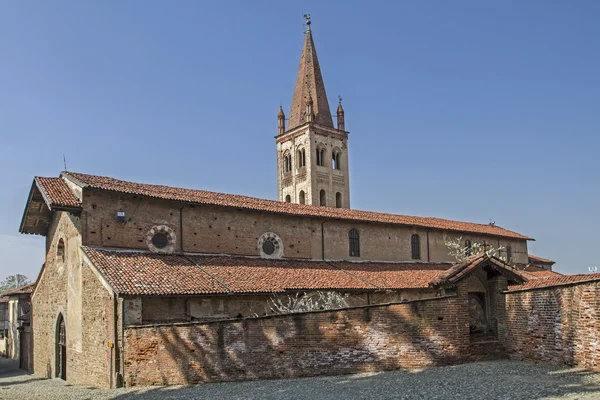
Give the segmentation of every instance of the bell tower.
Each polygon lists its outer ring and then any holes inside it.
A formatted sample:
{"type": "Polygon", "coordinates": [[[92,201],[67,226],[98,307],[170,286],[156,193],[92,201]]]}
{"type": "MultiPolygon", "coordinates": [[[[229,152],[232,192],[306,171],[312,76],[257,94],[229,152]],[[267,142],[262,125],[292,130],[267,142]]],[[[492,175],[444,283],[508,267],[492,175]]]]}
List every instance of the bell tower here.
{"type": "Polygon", "coordinates": [[[305,15],[306,23],[304,43],[287,126],[285,126],[285,114],[280,106],[278,114],[278,133],[276,137],[277,151],[278,201],[342,208],[350,208],[348,141],[349,132],[345,131],[344,111],[341,105],[340,96],[337,112],[337,129],[334,125],[312,35],[310,15],[305,15]]]}

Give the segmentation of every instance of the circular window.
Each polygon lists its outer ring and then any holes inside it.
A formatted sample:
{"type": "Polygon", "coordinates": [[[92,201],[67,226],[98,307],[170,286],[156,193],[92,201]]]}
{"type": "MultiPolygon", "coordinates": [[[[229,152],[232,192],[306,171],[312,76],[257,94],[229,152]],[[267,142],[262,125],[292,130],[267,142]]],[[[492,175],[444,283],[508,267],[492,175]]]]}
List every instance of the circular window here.
{"type": "Polygon", "coordinates": [[[271,239],[264,241],[262,247],[264,253],[268,255],[272,255],[275,251],[275,244],[274,244],[272,239],[271,239]]]}
{"type": "Polygon", "coordinates": [[[169,239],[167,235],[166,234],[161,232],[156,234],[152,237],[152,243],[156,248],[161,249],[165,248],[168,244],[169,239]]]}
{"type": "Polygon", "coordinates": [[[262,235],[259,239],[258,244],[258,248],[262,257],[271,258],[279,258],[283,256],[283,244],[281,239],[275,233],[267,232],[262,235]]]}
{"type": "Polygon", "coordinates": [[[149,249],[154,252],[161,253],[171,253],[175,251],[176,241],[176,236],[172,229],[164,225],[154,226],[154,227],[148,231],[146,238],[146,243],[149,249]]]}

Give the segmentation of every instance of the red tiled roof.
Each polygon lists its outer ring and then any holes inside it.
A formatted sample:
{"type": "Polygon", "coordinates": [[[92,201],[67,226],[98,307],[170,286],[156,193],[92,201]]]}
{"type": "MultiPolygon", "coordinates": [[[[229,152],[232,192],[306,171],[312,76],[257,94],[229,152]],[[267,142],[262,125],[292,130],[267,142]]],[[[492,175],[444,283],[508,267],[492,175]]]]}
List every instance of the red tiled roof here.
{"type": "Polygon", "coordinates": [[[25,294],[32,293],[35,286],[35,283],[31,283],[24,285],[4,293],[3,296],[15,295],[18,294],[25,294]]]}
{"type": "Polygon", "coordinates": [[[57,207],[73,207],[77,208],[81,206],[80,202],[76,198],[73,193],[67,186],[62,178],[35,177],[36,184],[50,208],[57,207]]]}
{"type": "Polygon", "coordinates": [[[358,277],[371,283],[382,289],[405,289],[426,288],[441,273],[450,268],[451,264],[447,263],[432,264],[414,263],[410,264],[402,263],[343,262],[335,262],[334,264],[358,277]]]}
{"type": "Polygon", "coordinates": [[[567,275],[555,274],[555,276],[539,277],[536,279],[532,279],[522,285],[514,286],[509,286],[509,292],[545,288],[585,282],[591,282],[600,281],[600,273],[595,274],[589,274],[567,275]]]}
{"type": "Polygon", "coordinates": [[[8,300],[10,300],[8,296],[2,296],[4,297],[0,297],[0,303],[6,303],[10,301],[8,300]]]}
{"type": "Polygon", "coordinates": [[[555,262],[555,261],[548,259],[547,259],[529,254],[528,257],[528,262],[531,263],[543,263],[554,264],[555,262]]]}
{"type": "Polygon", "coordinates": [[[290,290],[363,289],[374,290],[376,287],[326,262],[318,261],[304,261],[289,259],[271,259],[232,257],[191,256],[191,258],[207,272],[230,288],[234,293],[244,293],[259,292],[263,293],[282,292],[290,290]]]}
{"type": "Polygon", "coordinates": [[[430,282],[438,274],[448,268],[449,264],[355,263],[347,262],[332,262],[286,259],[268,259],[245,257],[190,255],[164,255],[145,252],[116,251],[83,247],[84,251],[95,266],[117,293],[127,295],[159,295],[245,293],[276,293],[299,290],[325,290],[334,289],[375,291],[380,290],[424,288],[430,287],[430,282]]]}
{"type": "Polygon", "coordinates": [[[455,221],[436,218],[408,216],[355,210],[288,203],[261,199],[244,196],[219,193],[200,190],[185,189],[159,185],[143,184],[119,180],[112,178],[63,171],[62,175],[72,179],[85,187],[143,196],[189,203],[231,207],[283,214],[305,216],[321,218],[330,218],[395,224],[447,230],[530,240],[534,239],[515,232],[496,226],[455,221]]]}
{"type": "Polygon", "coordinates": [[[507,275],[513,282],[521,283],[527,281],[527,278],[521,274],[518,270],[495,258],[484,255],[480,255],[471,257],[463,262],[456,264],[446,271],[439,275],[436,279],[432,281],[432,284],[437,285],[441,285],[454,284],[466,276],[479,267],[484,266],[500,272],[507,275]]]}
{"type": "Polygon", "coordinates": [[[515,267],[525,276],[529,279],[536,279],[550,277],[563,276],[559,272],[552,271],[533,265],[522,265],[522,264],[515,267]]]}
{"type": "Polygon", "coordinates": [[[117,293],[129,295],[175,295],[198,294],[223,294],[229,292],[225,287],[204,272],[185,257],[177,255],[169,255],[135,252],[125,252],[103,251],[85,247],[84,251],[95,266],[117,293]]]}

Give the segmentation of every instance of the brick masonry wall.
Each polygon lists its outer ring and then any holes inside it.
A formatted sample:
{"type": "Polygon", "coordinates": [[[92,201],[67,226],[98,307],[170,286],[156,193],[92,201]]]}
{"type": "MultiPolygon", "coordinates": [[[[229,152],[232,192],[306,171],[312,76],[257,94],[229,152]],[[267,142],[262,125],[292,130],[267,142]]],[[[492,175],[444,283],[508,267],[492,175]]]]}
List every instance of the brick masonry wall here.
{"type": "Polygon", "coordinates": [[[109,383],[109,374],[110,350],[107,346],[107,341],[114,339],[112,296],[93,271],[79,256],[80,237],[79,232],[79,219],[62,212],[56,214],[47,238],[47,246],[46,265],[37,285],[32,301],[34,356],[34,373],[39,376],[51,378],[56,376],[56,360],[55,353],[58,315],[62,314],[66,324],[67,358],[67,382],[71,384],[107,387],[109,383]],[[61,238],[66,244],[66,261],[60,263],[56,256],[57,243],[61,238]]]}
{"type": "Polygon", "coordinates": [[[512,358],[542,361],[560,365],[575,365],[594,370],[600,370],[600,290],[600,283],[594,282],[536,290],[510,293],[506,294],[507,332],[505,345],[512,358]]]}
{"type": "Polygon", "coordinates": [[[361,307],[343,310],[286,315],[251,319],[190,324],[131,327],[125,329],[124,367],[126,386],[169,384],[185,384],[205,382],[325,375],[451,364],[465,360],[469,353],[469,340],[467,292],[459,288],[457,296],[389,305],[361,307]]]}
{"type": "MultiPolygon", "coordinates": [[[[260,255],[257,245],[259,237],[266,232],[273,232],[280,236],[284,245],[284,257],[321,259],[322,255],[321,238],[321,219],[279,215],[232,208],[184,205],[182,210],[183,228],[183,247],[185,252],[212,253],[223,253],[241,255],[260,255]]],[[[446,239],[460,237],[481,243],[485,241],[493,246],[512,246],[515,263],[527,263],[527,241],[456,233],[443,231],[384,224],[331,220],[324,225],[325,259],[375,260],[382,261],[413,261],[411,255],[411,236],[416,233],[420,236],[421,254],[420,262],[428,262],[427,238],[429,237],[429,261],[454,261],[444,243],[446,239]],[[351,228],[359,229],[361,257],[349,257],[348,233],[351,228]]],[[[86,189],[84,196],[82,223],[83,244],[92,246],[126,248],[147,250],[146,237],[152,226],[165,225],[172,229],[177,238],[175,248],[178,252],[181,247],[180,211],[182,203],[86,189]],[[116,222],[116,211],[125,211],[126,222],[116,222]]]]}

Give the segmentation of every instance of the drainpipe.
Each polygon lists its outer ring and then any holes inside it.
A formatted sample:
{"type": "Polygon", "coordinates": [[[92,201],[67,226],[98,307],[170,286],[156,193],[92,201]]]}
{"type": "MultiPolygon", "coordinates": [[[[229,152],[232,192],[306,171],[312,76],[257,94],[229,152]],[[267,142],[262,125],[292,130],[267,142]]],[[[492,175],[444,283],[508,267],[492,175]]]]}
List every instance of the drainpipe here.
{"type": "Polygon", "coordinates": [[[115,378],[117,373],[118,341],[117,315],[118,311],[118,301],[117,294],[113,292],[113,342],[111,347],[110,345],[110,387],[115,389],[115,378]]]}
{"type": "Polygon", "coordinates": [[[124,349],[125,345],[124,340],[124,318],[125,314],[124,309],[124,298],[121,298],[121,349],[120,353],[121,361],[119,367],[120,365],[121,373],[121,378],[119,384],[120,388],[125,386],[125,373],[124,368],[125,364],[124,349]]]}
{"type": "Polygon", "coordinates": [[[429,235],[429,231],[426,231],[427,250],[427,261],[430,262],[430,248],[429,235]]]}
{"type": "Polygon", "coordinates": [[[322,248],[322,259],[325,260],[325,249],[324,232],[324,225],[327,221],[328,220],[324,220],[321,224],[321,230],[322,248]]]}
{"type": "Polygon", "coordinates": [[[180,252],[182,253],[184,252],[183,243],[183,219],[182,212],[184,207],[183,205],[180,209],[180,252]]]}

